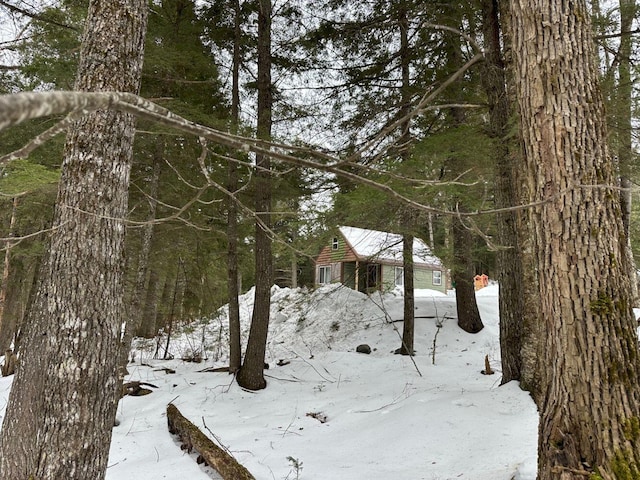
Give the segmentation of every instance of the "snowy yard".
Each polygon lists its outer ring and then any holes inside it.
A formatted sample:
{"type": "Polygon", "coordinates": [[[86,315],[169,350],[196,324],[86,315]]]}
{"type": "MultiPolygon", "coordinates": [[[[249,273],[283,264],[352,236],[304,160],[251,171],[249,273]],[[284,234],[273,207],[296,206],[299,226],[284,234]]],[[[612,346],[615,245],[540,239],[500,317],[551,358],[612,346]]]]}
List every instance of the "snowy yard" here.
{"type": "MultiPolygon", "coordinates": [[[[485,329],[474,336],[457,328],[454,298],[426,291],[416,293],[416,355],[413,359],[392,354],[400,345],[401,322],[387,322],[402,319],[402,297],[391,295],[369,297],[333,284],[311,292],[274,288],[266,375],[268,388],[258,392],[243,391],[227,373],[204,373],[197,370],[226,364],[226,318],[224,309],[218,318],[195,324],[172,342],[171,351],[177,358],[204,347],[209,360],[202,363],[152,360],[156,342],[140,342],[129,376],[158,386],[149,396],[123,398],[117,415],[122,424],[114,429],[107,480],[152,479],[211,479],[211,470],[198,466],[193,457],[183,452],[167,430],[165,408],[170,401],[209,436],[213,433],[258,480],[421,480],[467,479],[472,480],[535,480],[536,463],[537,414],[533,401],[514,383],[499,388],[500,378],[497,303],[497,285],[478,291],[478,302],[485,329]],[[481,375],[485,355],[489,356],[496,375],[481,375]],[[374,351],[369,355],[355,353],[357,344],[368,343],[374,351]],[[176,370],[175,375],[163,372],[164,366],[176,370]]],[[[241,298],[241,313],[246,334],[252,303],[251,292],[241,298]]],[[[0,384],[0,415],[5,406],[11,379],[1,379],[0,384]]]]}

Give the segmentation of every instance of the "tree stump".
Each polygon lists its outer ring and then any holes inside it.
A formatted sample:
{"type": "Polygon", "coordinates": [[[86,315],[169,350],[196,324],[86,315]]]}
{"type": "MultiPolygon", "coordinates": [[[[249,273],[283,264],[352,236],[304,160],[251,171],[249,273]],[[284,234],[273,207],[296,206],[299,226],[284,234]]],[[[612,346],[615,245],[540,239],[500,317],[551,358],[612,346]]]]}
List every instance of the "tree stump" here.
{"type": "Polygon", "coordinates": [[[487,375],[492,375],[495,373],[491,368],[488,356],[487,354],[485,357],[485,369],[481,371],[482,374],[487,375]]]}
{"type": "Polygon", "coordinates": [[[185,449],[189,452],[196,451],[199,455],[198,461],[202,460],[207,465],[215,469],[224,480],[255,480],[251,473],[228,453],[217,445],[192,423],[181,414],[175,405],[169,404],[167,407],[167,416],[169,432],[178,436],[185,449]]]}

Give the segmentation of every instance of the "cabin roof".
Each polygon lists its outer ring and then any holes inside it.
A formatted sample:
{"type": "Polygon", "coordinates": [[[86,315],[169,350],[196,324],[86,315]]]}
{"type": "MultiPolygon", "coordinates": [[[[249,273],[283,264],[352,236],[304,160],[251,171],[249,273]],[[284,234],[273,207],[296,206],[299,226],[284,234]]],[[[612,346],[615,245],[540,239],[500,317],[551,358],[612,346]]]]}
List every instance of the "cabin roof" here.
{"type": "MultiPolygon", "coordinates": [[[[403,246],[402,241],[402,235],[391,233],[346,226],[340,226],[339,230],[355,254],[360,259],[386,261],[396,263],[402,263],[403,246]]],[[[433,254],[428,246],[420,239],[414,237],[413,250],[413,259],[415,264],[425,264],[437,266],[442,266],[441,260],[433,254]]]]}

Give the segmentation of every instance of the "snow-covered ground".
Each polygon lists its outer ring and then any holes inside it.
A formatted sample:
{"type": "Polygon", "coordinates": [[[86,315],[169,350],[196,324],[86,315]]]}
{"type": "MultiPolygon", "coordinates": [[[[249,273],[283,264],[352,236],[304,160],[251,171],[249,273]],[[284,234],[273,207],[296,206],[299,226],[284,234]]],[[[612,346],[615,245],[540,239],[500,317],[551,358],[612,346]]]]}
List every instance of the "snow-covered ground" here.
{"type": "MultiPolygon", "coordinates": [[[[170,401],[209,436],[214,435],[259,480],[450,480],[535,480],[538,413],[531,398],[513,382],[500,388],[497,285],[478,291],[477,298],[485,329],[476,335],[467,334],[456,326],[455,298],[430,291],[416,291],[416,357],[411,358],[393,354],[400,341],[402,310],[402,297],[396,294],[367,296],[334,284],[311,292],[273,287],[271,329],[267,351],[267,389],[251,393],[240,388],[227,373],[198,372],[208,367],[226,365],[227,318],[225,309],[215,318],[193,324],[172,340],[170,350],[176,360],[154,360],[156,341],[139,341],[129,376],[157,386],[149,396],[123,398],[119,408],[120,425],[114,429],[107,480],[152,479],[212,479],[212,470],[198,466],[192,456],[182,451],[167,429],[165,409],[170,401]],[[196,364],[178,359],[201,351],[208,360],[196,364]],[[370,355],[355,353],[355,347],[366,342],[373,349],[370,355]],[[489,356],[495,375],[483,375],[485,354],[489,356]],[[176,370],[175,375],[163,372],[164,367],[176,370]]],[[[245,341],[253,301],[252,291],[241,297],[241,312],[245,341]]],[[[0,416],[6,404],[11,379],[1,379],[0,384],[0,416]]]]}

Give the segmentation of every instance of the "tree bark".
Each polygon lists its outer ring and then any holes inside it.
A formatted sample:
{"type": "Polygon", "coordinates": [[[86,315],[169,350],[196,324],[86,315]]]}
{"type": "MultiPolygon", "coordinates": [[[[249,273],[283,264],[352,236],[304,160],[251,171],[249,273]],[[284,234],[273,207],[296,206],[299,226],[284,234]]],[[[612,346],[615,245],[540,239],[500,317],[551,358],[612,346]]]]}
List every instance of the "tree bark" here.
{"type": "Polygon", "coordinates": [[[590,475],[606,480],[640,478],[640,397],[638,349],[626,243],[617,184],[617,172],[608,152],[604,105],[600,90],[589,13],[584,1],[527,0],[511,2],[516,83],[529,185],[535,201],[546,202],[533,211],[532,220],[544,332],[545,365],[549,370],[548,390],[540,407],[539,446],[539,479],[583,479],[590,475]]]}
{"type": "Polygon", "coordinates": [[[148,209],[146,223],[142,229],[141,247],[139,252],[134,289],[129,308],[128,317],[120,347],[120,362],[121,372],[125,371],[134,335],[139,329],[142,323],[144,303],[142,298],[145,296],[149,264],[154,228],[154,221],[156,217],[158,191],[160,174],[164,153],[164,142],[160,137],[156,143],[156,148],[153,154],[153,164],[148,193],[148,209]]]}
{"type": "MultiPolygon", "coordinates": [[[[457,314],[459,327],[469,333],[478,333],[484,326],[481,320],[476,301],[473,280],[475,273],[473,261],[473,246],[474,240],[470,230],[464,226],[460,217],[451,217],[451,231],[453,254],[452,280],[455,284],[457,314]]],[[[458,35],[450,35],[444,54],[446,71],[453,72],[458,71],[464,63],[461,39],[458,35]]],[[[457,3],[443,3],[443,20],[447,26],[459,30],[465,21],[462,12],[457,3]]],[[[455,106],[446,110],[450,126],[454,128],[464,125],[467,121],[465,109],[455,106]]],[[[447,158],[447,168],[454,176],[463,174],[467,167],[455,154],[447,158]]],[[[448,100],[454,103],[463,103],[465,97],[461,86],[449,90],[448,100]]],[[[463,212],[467,208],[463,198],[458,196],[454,198],[456,211],[463,212]]]]}
{"type": "MultiPolygon", "coordinates": [[[[415,302],[413,248],[413,236],[405,233],[403,237],[403,281],[404,285],[403,308],[403,326],[402,343],[400,349],[401,355],[414,355],[415,302]]],[[[399,113],[400,118],[406,117],[411,109],[411,75],[410,68],[411,62],[409,38],[409,23],[407,13],[407,6],[405,2],[401,2],[398,11],[398,25],[400,33],[400,55],[402,83],[402,103],[399,113]]],[[[402,161],[407,162],[410,156],[410,144],[412,140],[410,129],[410,121],[408,117],[400,126],[400,138],[398,142],[402,161]]],[[[403,212],[403,228],[413,228],[413,217],[412,212],[403,212]]]]}
{"type": "MultiPolygon", "coordinates": [[[[483,34],[486,51],[486,58],[482,78],[484,88],[488,99],[490,116],[489,125],[489,136],[494,140],[495,170],[495,204],[498,209],[512,207],[518,205],[520,200],[517,186],[518,156],[513,154],[516,146],[506,138],[509,126],[510,108],[506,87],[505,65],[502,59],[498,5],[497,0],[482,0],[483,34]]],[[[518,212],[508,211],[497,215],[496,221],[498,242],[501,248],[496,254],[497,272],[499,286],[500,342],[502,373],[501,384],[521,379],[524,314],[524,292],[523,287],[526,281],[523,274],[522,255],[519,238],[518,225],[518,212]]]]}
{"type": "Polygon", "coordinates": [[[160,280],[158,272],[153,267],[149,273],[148,283],[146,287],[144,305],[141,313],[142,321],[135,335],[147,338],[153,338],[157,333],[157,328],[156,330],[158,311],[158,303],[160,296],[160,280]]]}
{"type": "Polygon", "coordinates": [[[33,284],[32,275],[33,271],[31,261],[25,265],[22,261],[18,262],[12,261],[11,270],[11,280],[7,287],[7,295],[3,311],[2,324],[0,330],[0,353],[11,347],[12,340],[14,340],[17,332],[18,325],[21,321],[27,303],[29,287],[33,284]]]}
{"type": "MultiPolygon", "coordinates": [[[[533,399],[539,406],[544,396],[547,383],[546,377],[547,373],[543,360],[542,341],[544,325],[540,318],[539,290],[537,285],[536,264],[533,253],[533,241],[531,228],[530,209],[515,215],[521,266],[523,278],[518,288],[522,290],[523,303],[521,319],[523,323],[520,327],[522,335],[521,339],[520,386],[531,393],[533,399]]],[[[500,28],[503,38],[502,44],[504,48],[505,70],[508,103],[516,115],[517,101],[515,88],[512,46],[511,24],[508,5],[504,2],[497,2],[500,9],[500,28]]],[[[517,197],[516,204],[528,204],[531,197],[526,179],[526,166],[522,148],[509,150],[513,157],[512,161],[518,165],[511,170],[515,175],[517,197]]],[[[489,48],[498,51],[492,41],[489,48]]],[[[518,137],[518,145],[523,142],[518,137]]]]}
{"type": "MultiPolygon", "coordinates": [[[[89,114],[74,123],[68,134],[50,244],[25,335],[23,349],[29,355],[23,355],[10,394],[0,439],[0,479],[104,479],[116,407],[114,399],[117,386],[116,366],[121,323],[124,317],[123,292],[123,258],[129,175],[135,129],[132,115],[103,111],[89,114]]],[[[115,0],[108,2],[94,0],[90,2],[76,84],[78,90],[111,90],[137,92],[139,88],[147,15],[147,2],[140,0],[115,0]]]]}
{"type": "MultiPolygon", "coordinates": [[[[256,155],[255,194],[256,225],[255,230],[255,262],[256,274],[255,299],[251,326],[243,365],[237,375],[237,380],[239,385],[250,390],[258,390],[266,387],[266,381],[263,374],[270,313],[270,293],[273,282],[272,247],[268,230],[271,226],[271,158],[267,155],[256,155]]],[[[257,133],[260,138],[270,138],[272,121],[271,112],[273,100],[272,95],[271,72],[271,15],[272,9],[271,0],[259,0],[258,23],[258,118],[257,133]]]]}
{"type": "MultiPolygon", "coordinates": [[[[10,270],[10,264],[12,244],[9,240],[5,244],[5,250],[3,271],[0,286],[0,338],[10,339],[12,335],[9,335],[5,332],[8,327],[5,317],[5,310],[10,270]]],[[[8,237],[14,236],[13,235],[15,225],[17,208],[19,200],[19,196],[17,196],[12,199],[12,209],[8,237]]],[[[10,346],[4,342],[0,343],[0,352],[4,352],[10,346]]]]}
{"type": "MultiPolygon", "coordinates": [[[[241,368],[241,340],[239,302],[238,251],[238,209],[235,198],[227,198],[227,270],[229,341],[229,372],[235,374],[241,368]]],[[[240,49],[241,35],[241,10],[239,0],[234,0],[234,35],[232,81],[232,99],[231,118],[235,132],[239,124],[239,109],[240,105],[239,88],[239,73],[241,61],[240,49]]],[[[238,165],[231,160],[228,165],[228,179],[227,190],[233,195],[238,189],[238,165]]]]}
{"type": "Polygon", "coordinates": [[[633,164],[632,123],[632,90],[633,84],[631,76],[631,60],[633,41],[632,28],[637,9],[635,0],[619,0],[620,14],[620,31],[623,32],[620,38],[618,73],[618,83],[615,96],[617,151],[621,174],[620,176],[622,216],[624,231],[627,241],[628,252],[631,268],[629,274],[632,279],[632,289],[634,297],[634,306],[640,301],[638,297],[638,281],[631,246],[631,241],[632,189],[631,170],[633,164]]]}
{"type": "Polygon", "coordinates": [[[470,253],[473,245],[473,238],[471,233],[461,222],[459,218],[453,216],[452,223],[452,231],[454,259],[454,266],[452,274],[453,280],[455,282],[456,304],[459,327],[468,333],[476,333],[480,331],[484,328],[477,305],[473,280],[475,272],[470,253]]]}
{"type": "Polygon", "coordinates": [[[256,480],[249,471],[226,451],[218,446],[190,421],[182,415],[175,405],[169,404],[167,407],[167,419],[169,432],[179,436],[184,448],[190,453],[194,450],[199,453],[201,459],[208,465],[215,469],[223,480],[256,480]]]}
{"type": "Polygon", "coordinates": [[[179,258],[179,263],[176,269],[176,273],[172,288],[172,294],[165,325],[165,330],[167,337],[164,349],[163,359],[166,360],[174,357],[169,352],[169,350],[172,334],[176,321],[180,316],[182,301],[182,293],[184,290],[184,282],[180,282],[181,271],[184,266],[182,258],[179,258]]]}
{"type": "Polygon", "coordinates": [[[43,267],[43,259],[40,257],[36,263],[30,267],[29,285],[24,287],[23,300],[24,309],[22,315],[16,315],[16,323],[13,336],[14,346],[14,352],[19,356],[21,355],[22,339],[27,319],[31,318],[31,313],[35,300],[41,272],[43,267]]]}
{"type": "Polygon", "coordinates": [[[414,277],[413,246],[414,237],[409,235],[403,235],[403,279],[404,286],[403,317],[403,324],[402,343],[399,353],[403,355],[414,355],[414,339],[415,307],[414,277]]]}

